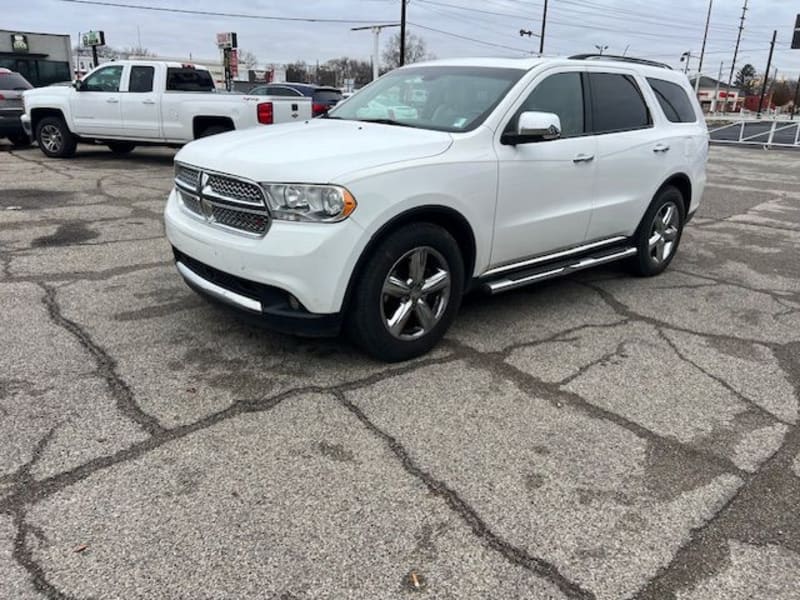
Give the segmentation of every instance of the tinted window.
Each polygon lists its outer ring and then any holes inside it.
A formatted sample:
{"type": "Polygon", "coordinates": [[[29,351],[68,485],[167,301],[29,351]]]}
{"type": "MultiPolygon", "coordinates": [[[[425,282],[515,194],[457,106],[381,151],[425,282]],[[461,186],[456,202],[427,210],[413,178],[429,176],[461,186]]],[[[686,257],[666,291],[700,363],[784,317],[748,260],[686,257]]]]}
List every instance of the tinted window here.
{"type": "Polygon", "coordinates": [[[214,91],[215,87],[214,82],[209,72],[205,70],[186,68],[167,68],[167,91],[202,92],[214,91]]]}
{"type": "Polygon", "coordinates": [[[681,86],[673,83],[658,79],[648,78],[647,80],[654,92],[664,113],[669,121],[674,122],[682,122],[687,123],[696,121],[696,114],[687,94],[681,86]]]}
{"type": "Polygon", "coordinates": [[[283,86],[268,86],[266,89],[266,95],[298,97],[303,95],[294,89],[283,86]]]}
{"type": "Polygon", "coordinates": [[[580,73],[562,73],[547,77],[544,81],[540,82],[519,109],[511,125],[512,130],[516,126],[518,116],[521,112],[536,111],[554,113],[560,117],[563,137],[580,135],[584,133],[584,111],[582,79],[580,73]]]}
{"type": "Polygon", "coordinates": [[[153,90],[153,83],[155,68],[148,66],[132,66],[131,71],[129,85],[129,92],[139,93],[150,92],[153,90]]]}
{"type": "Polygon", "coordinates": [[[0,73],[0,89],[5,90],[16,90],[21,91],[33,88],[27,80],[17,73],[0,73]]]}
{"type": "Polygon", "coordinates": [[[644,128],[651,124],[649,112],[639,89],[634,79],[627,75],[603,73],[589,73],[593,111],[593,132],[598,133],[604,133],[644,128]]]}
{"type": "Polygon", "coordinates": [[[94,72],[84,80],[83,89],[88,91],[103,92],[115,92],[119,91],[121,77],[123,69],[122,65],[116,65],[102,68],[94,72]]]}
{"type": "Polygon", "coordinates": [[[313,96],[313,101],[317,103],[328,104],[334,104],[339,102],[342,98],[342,93],[337,90],[326,90],[315,90],[313,96]]]}

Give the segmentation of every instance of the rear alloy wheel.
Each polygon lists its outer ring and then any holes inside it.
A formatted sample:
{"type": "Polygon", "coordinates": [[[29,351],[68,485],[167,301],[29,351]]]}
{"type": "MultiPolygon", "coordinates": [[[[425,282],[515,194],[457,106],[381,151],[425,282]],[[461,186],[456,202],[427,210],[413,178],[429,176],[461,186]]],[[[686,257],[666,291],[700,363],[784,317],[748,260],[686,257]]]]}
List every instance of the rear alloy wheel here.
{"type": "Polygon", "coordinates": [[[347,314],[347,329],[355,343],[373,357],[390,362],[407,360],[426,353],[442,338],[458,312],[464,287],[464,265],[458,244],[446,229],[430,223],[416,223],[398,229],[369,251],[370,257],[360,273],[347,314]]]}
{"type": "Polygon", "coordinates": [[[633,259],[632,264],[636,273],[643,276],[657,275],[665,270],[672,260],[677,250],[681,238],[684,221],[684,204],[681,192],[673,187],[669,186],[660,191],[646,213],[636,234],[637,254],[633,259]]]}
{"type": "Polygon", "coordinates": [[[49,157],[60,158],[67,158],[73,156],[77,145],[77,141],[75,137],[69,130],[62,118],[58,117],[45,117],[37,124],[36,131],[36,137],[39,146],[43,153],[49,157]]]}
{"type": "Polygon", "coordinates": [[[111,152],[117,155],[124,155],[129,153],[135,149],[136,145],[132,143],[128,142],[110,142],[106,144],[111,151],[111,152]]]}

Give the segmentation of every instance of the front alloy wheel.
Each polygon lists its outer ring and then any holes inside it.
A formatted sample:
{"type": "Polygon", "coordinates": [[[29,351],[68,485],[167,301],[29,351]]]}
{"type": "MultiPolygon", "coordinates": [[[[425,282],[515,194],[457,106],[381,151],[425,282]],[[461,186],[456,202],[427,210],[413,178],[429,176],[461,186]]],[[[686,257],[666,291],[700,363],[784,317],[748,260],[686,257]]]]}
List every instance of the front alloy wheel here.
{"type": "Polygon", "coordinates": [[[412,340],[423,336],[431,331],[441,319],[447,308],[451,290],[451,279],[447,263],[441,254],[433,248],[426,246],[412,249],[397,260],[384,281],[381,302],[381,311],[384,325],[393,336],[401,340],[412,340]]]}
{"type": "Polygon", "coordinates": [[[464,261],[458,243],[446,229],[433,223],[421,222],[406,225],[389,234],[374,247],[367,250],[364,266],[356,273],[352,297],[346,310],[346,324],[348,332],[355,343],[367,353],[381,360],[392,362],[407,360],[423,354],[432,348],[444,335],[458,312],[464,288],[464,261]]]}
{"type": "Polygon", "coordinates": [[[64,144],[64,139],[61,130],[54,124],[47,124],[41,128],[39,136],[40,142],[44,149],[55,155],[59,154],[63,150],[64,144]]]}

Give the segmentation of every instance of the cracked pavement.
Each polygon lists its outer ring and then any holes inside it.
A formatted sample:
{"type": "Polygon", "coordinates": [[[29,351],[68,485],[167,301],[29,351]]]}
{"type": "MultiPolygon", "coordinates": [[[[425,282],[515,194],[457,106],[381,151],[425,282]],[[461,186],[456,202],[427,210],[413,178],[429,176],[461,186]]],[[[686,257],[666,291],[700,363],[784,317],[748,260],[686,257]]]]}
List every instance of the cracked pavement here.
{"type": "Polygon", "coordinates": [[[713,147],[704,201],[669,271],[656,278],[638,279],[613,266],[495,297],[471,295],[443,344],[425,358],[395,366],[368,361],[342,340],[302,340],[257,329],[194,296],[175,273],[160,216],[171,182],[173,150],[140,148],[126,158],[83,145],[73,161],[46,160],[37,149],[15,150],[0,144],[0,597],[67,599],[401,598],[800,599],[800,431],[797,426],[800,381],[800,154],[713,147]]]}

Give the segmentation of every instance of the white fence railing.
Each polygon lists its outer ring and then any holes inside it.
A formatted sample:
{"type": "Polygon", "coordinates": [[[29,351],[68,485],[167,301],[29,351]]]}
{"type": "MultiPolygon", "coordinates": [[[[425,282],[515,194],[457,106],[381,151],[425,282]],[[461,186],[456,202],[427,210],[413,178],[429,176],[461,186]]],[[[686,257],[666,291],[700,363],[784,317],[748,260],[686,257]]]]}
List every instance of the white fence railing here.
{"type": "Polygon", "coordinates": [[[755,145],[767,148],[773,147],[800,148],[800,120],[792,120],[787,116],[783,118],[742,119],[731,122],[731,118],[721,117],[713,117],[707,118],[712,143],[721,144],[755,145]],[[720,126],[712,128],[713,122],[724,123],[720,126]]]}

